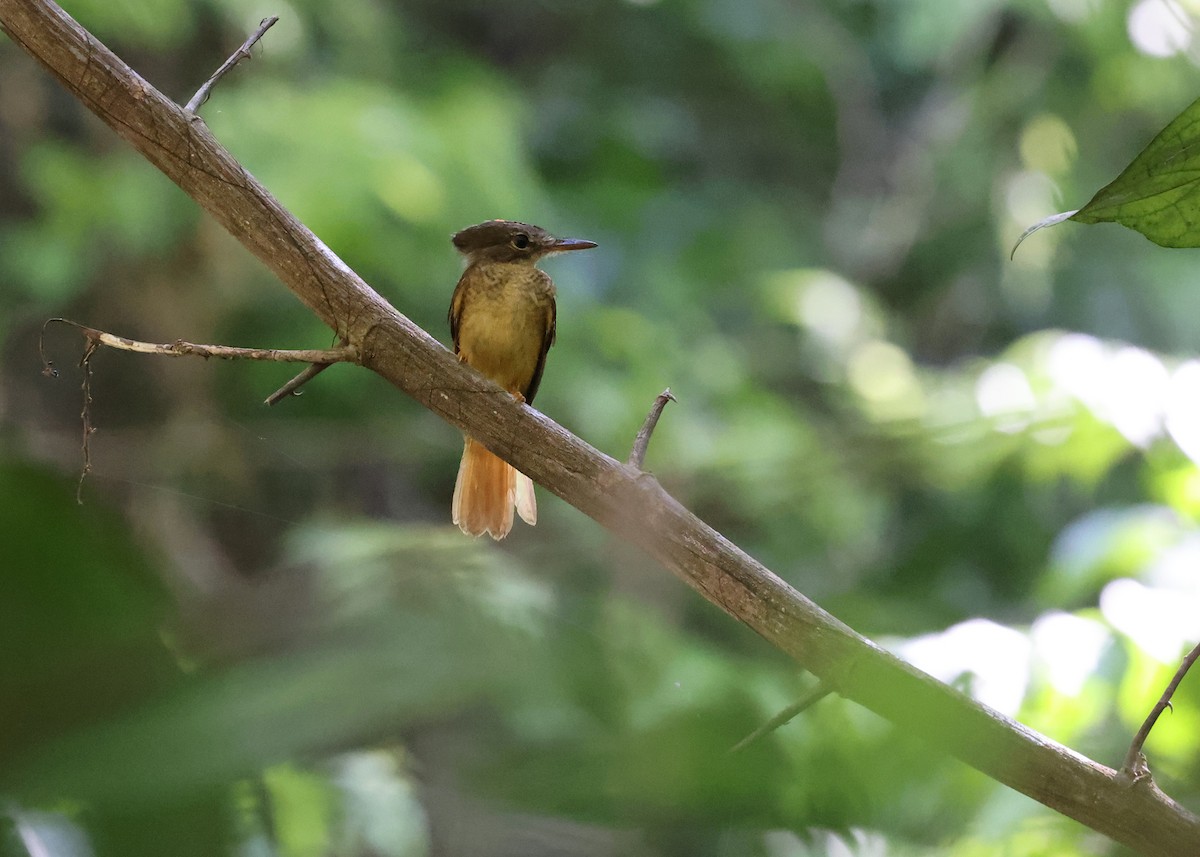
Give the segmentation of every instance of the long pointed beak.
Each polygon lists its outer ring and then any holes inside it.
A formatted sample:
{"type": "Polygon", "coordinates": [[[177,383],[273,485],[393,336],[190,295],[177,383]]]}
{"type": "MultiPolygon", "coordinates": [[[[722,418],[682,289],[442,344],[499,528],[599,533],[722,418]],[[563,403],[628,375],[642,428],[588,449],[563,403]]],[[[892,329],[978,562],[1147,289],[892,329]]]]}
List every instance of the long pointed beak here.
{"type": "Polygon", "coordinates": [[[550,249],[550,252],[561,252],[590,249],[598,246],[595,242],[583,239],[567,238],[557,239],[550,249]]]}

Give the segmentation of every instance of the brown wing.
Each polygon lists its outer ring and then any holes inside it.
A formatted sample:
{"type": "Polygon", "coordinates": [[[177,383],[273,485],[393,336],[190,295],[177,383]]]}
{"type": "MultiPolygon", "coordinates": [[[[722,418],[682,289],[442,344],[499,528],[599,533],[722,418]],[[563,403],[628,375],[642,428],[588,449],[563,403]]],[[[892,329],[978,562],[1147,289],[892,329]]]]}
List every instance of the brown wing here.
{"type": "Polygon", "coordinates": [[[546,327],[538,360],[532,378],[523,393],[526,402],[531,404],[536,394],[542,377],[546,359],[549,349],[554,343],[556,336],[556,303],[553,296],[551,296],[546,307],[546,327]]]}
{"type": "Polygon", "coordinates": [[[459,354],[459,338],[460,322],[465,302],[466,290],[463,286],[465,273],[456,286],[448,312],[448,318],[452,339],[454,354],[459,354]]]}

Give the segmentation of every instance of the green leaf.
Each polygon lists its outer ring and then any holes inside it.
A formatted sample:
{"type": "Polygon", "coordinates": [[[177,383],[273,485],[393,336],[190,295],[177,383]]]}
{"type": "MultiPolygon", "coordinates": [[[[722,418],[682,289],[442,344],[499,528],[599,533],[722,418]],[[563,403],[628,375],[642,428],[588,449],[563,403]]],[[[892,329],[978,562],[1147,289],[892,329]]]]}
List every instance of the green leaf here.
{"type": "Polygon", "coordinates": [[[1090,202],[1069,219],[1084,223],[1116,222],[1141,233],[1156,244],[1167,247],[1200,247],[1200,100],[1196,100],[1155,137],[1155,138],[1114,181],[1099,191],[1090,202]]]}

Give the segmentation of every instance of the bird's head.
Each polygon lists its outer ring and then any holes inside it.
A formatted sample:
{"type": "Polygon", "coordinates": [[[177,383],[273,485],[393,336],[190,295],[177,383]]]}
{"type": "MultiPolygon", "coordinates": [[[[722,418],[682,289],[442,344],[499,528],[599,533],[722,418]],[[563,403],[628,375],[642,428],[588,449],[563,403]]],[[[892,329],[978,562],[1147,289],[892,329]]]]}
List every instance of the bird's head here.
{"type": "Polygon", "coordinates": [[[514,221],[491,220],[461,230],[452,237],[453,244],[468,260],[469,265],[481,261],[504,262],[519,262],[526,261],[530,264],[547,255],[560,252],[589,249],[597,246],[595,242],[582,239],[558,238],[538,226],[514,221]]]}

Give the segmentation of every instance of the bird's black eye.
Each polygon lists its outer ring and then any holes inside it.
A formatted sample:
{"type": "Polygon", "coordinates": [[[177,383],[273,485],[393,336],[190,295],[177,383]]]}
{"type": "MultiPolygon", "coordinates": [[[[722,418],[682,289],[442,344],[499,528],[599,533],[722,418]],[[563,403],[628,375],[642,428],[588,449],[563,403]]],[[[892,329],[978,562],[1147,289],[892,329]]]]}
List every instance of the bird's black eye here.
{"type": "Polygon", "coordinates": [[[518,233],[513,238],[511,242],[512,246],[520,250],[528,248],[530,243],[529,236],[523,233],[518,233]]]}

